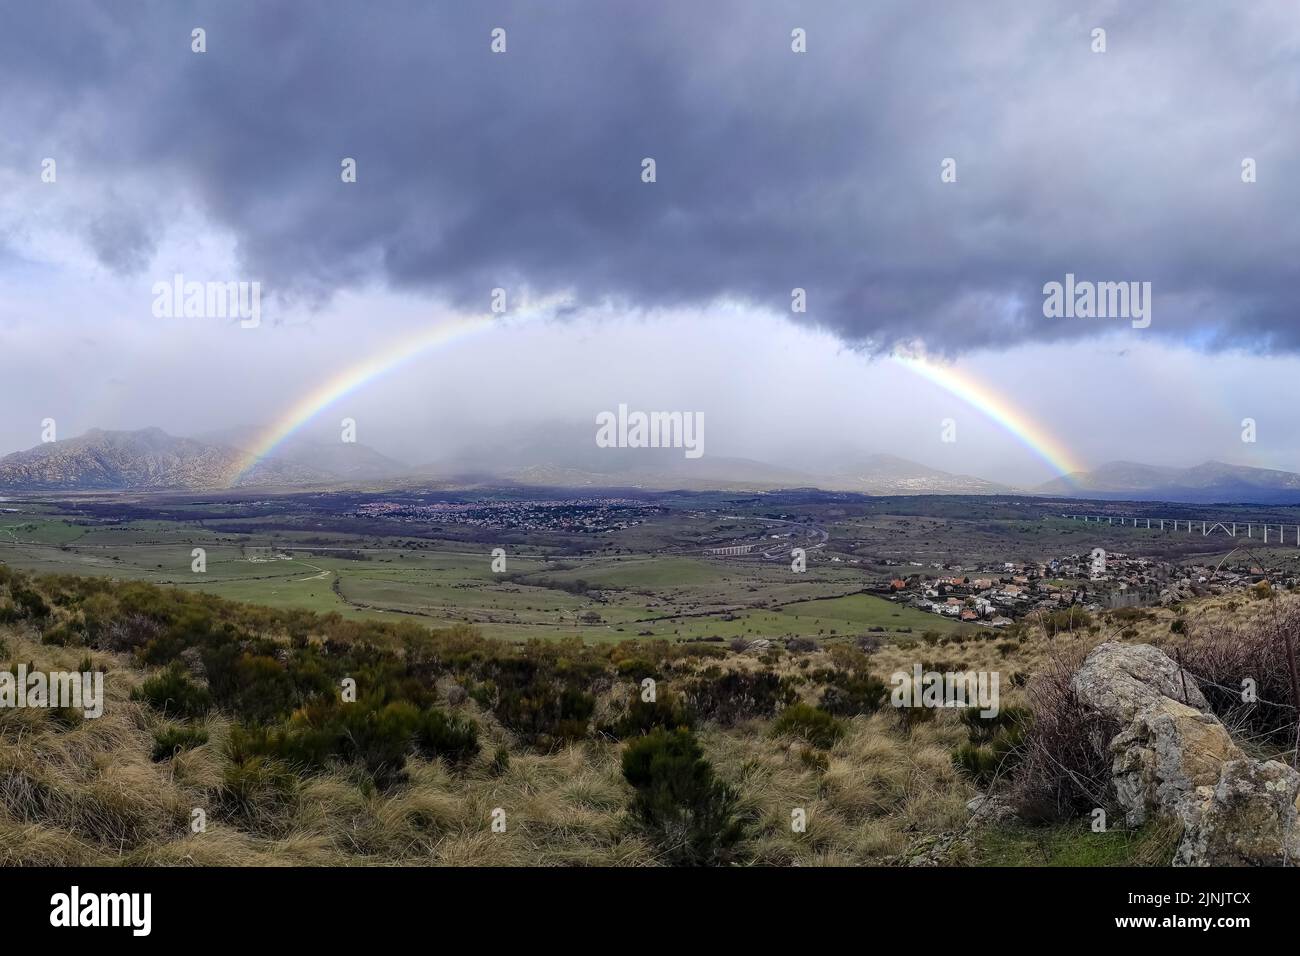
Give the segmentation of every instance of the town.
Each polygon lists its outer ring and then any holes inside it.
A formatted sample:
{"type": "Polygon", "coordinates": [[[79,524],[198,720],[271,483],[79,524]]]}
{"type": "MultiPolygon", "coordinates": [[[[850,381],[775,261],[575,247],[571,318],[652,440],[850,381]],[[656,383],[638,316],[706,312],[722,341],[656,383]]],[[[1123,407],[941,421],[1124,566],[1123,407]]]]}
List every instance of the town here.
{"type": "Polygon", "coordinates": [[[447,526],[456,525],[502,530],[533,532],[562,532],[584,534],[606,534],[636,527],[664,509],[626,498],[580,498],[557,500],[518,500],[420,503],[385,500],[365,503],[352,512],[354,516],[447,526]]]}
{"type": "MultiPolygon", "coordinates": [[[[1075,607],[1095,611],[1134,606],[1165,606],[1198,597],[1251,589],[1263,595],[1273,588],[1293,589],[1297,583],[1295,576],[1249,564],[1222,566],[1183,564],[1113,552],[1076,555],[1039,562],[1005,562],[993,569],[950,566],[935,562],[928,569],[949,573],[930,578],[924,571],[894,577],[880,590],[888,599],[920,610],[996,628],[1006,627],[1027,614],[1075,607]]],[[[927,566],[914,560],[907,565],[921,569],[927,566]]]]}

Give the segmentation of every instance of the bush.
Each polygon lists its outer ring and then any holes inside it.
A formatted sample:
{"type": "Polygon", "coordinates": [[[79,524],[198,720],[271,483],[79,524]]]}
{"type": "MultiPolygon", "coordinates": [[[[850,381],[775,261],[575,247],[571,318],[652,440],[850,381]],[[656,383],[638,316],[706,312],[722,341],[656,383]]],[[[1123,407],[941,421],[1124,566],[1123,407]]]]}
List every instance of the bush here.
{"type": "Polygon", "coordinates": [[[1085,610],[1073,608],[1069,608],[1042,615],[1041,620],[1044,631],[1049,635],[1071,632],[1077,630],[1086,630],[1094,624],[1092,616],[1085,610]]]}
{"type": "MultiPolygon", "coordinates": [[[[869,655],[874,653],[882,647],[883,641],[878,637],[870,633],[857,636],[854,643],[858,650],[865,654],[869,655]]],[[[910,628],[905,630],[910,632],[910,628]]],[[[905,629],[898,629],[902,631],[905,629]]]]}
{"type": "Polygon", "coordinates": [[[78,646],[84,643],[82,634],[68,622],[64,622],[46,630],[41,634],[41,644],[56,646],[78,646]]]}
{"type": "Polygon", "coordinates": [[[600,733],[621,740],[647,733],[657,728],[674,729],[679,727],[694,728],[695,717],[686,706],[676,695],[664,690],[657,691],[656,701],[643,701],[641,692],[638,688],[633,690],[626,705],[613,720],[602,722],[597,728],[600,733]]]}
{"type": "Polygon", "coordinates": [[[662,850],[665,861],[672,865],[709,865],[730,862],[733,846],[743,837],[743,827],[736,815],[736,797],[729,787],[715,778],[713,769],[690,731],[658,729],[629,743],[622,756],[622,768],[625,779],[636,791],[630,809],[651,840],[662,850]]]}
{"type": "Polygon", "coordinates": [[[542,685],[501,691],[494,712],[501,722],[530,743],[547,744],[553,740],[566,740],[579,739],[585,736],[596,705],[595,697],[580,690],[542,685]]]}
{"type": "Polygon", "coordinates": [[[462,765],[477,755],[480,749],[477,724],[467,718],[449,716],[438,710],[430,709],[420,716],[415,727],[416,748],[426,757],[440,757],[455,765],[462,765]]]}
{"type": "Polygon", "coordinates": [[[155,731],[152,761],[159,762],[170,759],[180,751],[192,749],[208,742],[209,736],[205,730],[178,725],[171,725],[155,731]]]}
{"type": "Polygon", "coordinates": [[[182,717],[199,717],[206,713],[212,705],[211,696],[206,688],[200,686],[191,681],[180,666],[173,664],[143,682],[132,694],[132,699],[145,702],[156,710],[182,717]]]}
{"type": "Polygon", "coordinates": [[[12,584],[9,589],[15,606],[22,615],[33,620],[43,620],[49,617],[52,609],[40,592],[21,584],[12,584]]]}
{"type": "Polygon", "coordinates": [[[273,816],[277,810],[291,802],[298,792],[299,780],[293,772],[272,760],[261,756],[230,763],[225,769],[221,785],[216,794],[220,805],[234,814],[251,820],[273,816]]]}
{"type": "Polygon", "coordinates": [[[463,764],[479,752],[477,725],[469,720],[449,716],[435,709],[422,711],[409,701],[395,701],[382,705],[371,699],[350,704],[333,703],[312,705],[303,709],[284,727],[236,726],[231,731],[229,747],[231,760],[242,761],[254,757],[269,757],[302,771],[321,771],[336,761],[360,763],[381,789],[403,780],[406,757],[415,750],[426,756],[441,756],[454,764],[463,764]]]}
{"type": "Polygon", "coordinates": [[[819,706],[828,713],[838,716],[847,717],[873,713],[883,706],[889,695],[889,688],[881,679],[869,674],[855,674],[834,670],[821,674],[828,684],[821,697],[819,706]]]}
{"type": "Polygon", "coordinates": [[[1215,714],[1230,728],[1257,739],[1266,739],[1286,749],[1294,746],[1297,701],[1293,699],[1286,643],[1291,640],[1296,655],[1300,658],[1300,608],[1287,608],[1258,621],[1241,625],[1213,623],[1198,626],[1197,633],[1164,648],[1172,657],[1180,658],[1190,683],[1193,678],[1215,714]],[[1242,700],[1243,680],[1248,678],[1254,682],[1256,701],[1248,702],[1242,700]]]}
{"type": "Polygon", "coordinates": [[[633,681],[639,684],[643,680],[647,678],[657,679],[661,676],[656,665],[643,657],[635,657],[619,661],[616,666],[616,670],[619,676],[633,681]]]}
{"type": "Polygon", "coordinates": [[[1046,661],[1041,672],[1026,684],[1032,717],[1024,733],[1013,793],[1022,817],[1028,820],[1064,821],[1099,807],[1116,812],[1111,787],[1112,759],[1107,747],[1120,728],[1115,722],[1083,706],[1073,689],[1071,680],[1086,655],[1086,647],[1056,650],[1046,661]]]}
{"type": "Polygon", "coordinates": [[[510,757],[509,750],[504,747],[498,747],[495,752],[489,768],[490,773],[494,776],[500,776],[509,771],[510,763],[510,757]]]}
{"type": "Polygon", "coordinates": [[[790,684],[770,670],[754,671],[731,670],[723,671],[718,666],[711,666],[684,687],[684,696],[687,704],[698,720],[706,721],[712,720],[726,727],[747,719],[772,717],[779,706],[793,702],[795,694],[790,684]]]}
{"type": "Polygon", "coordinates": [[[997,713],[985,716],[979,707],[972,706],[963,710],[958,717],[967,730],[970,741],[976,744],[988,744],[997,736],[1008,731],[1021,731],[1032,722],[1032,713],[1028,708],[1015,706],[1000,707],[997,713]]]}
{"type": "Polygon", "coordinates": [[[968,733],[968,742],[958,747],[954,754],[954,763],[978,783],[986,786],[1012,769],[1019,760],[1027,731],[1032,722],[1032,712],[1020,707],[1004,707],[996,715],[984,716],[977,706],[962,711],[960,718],[968,733]]]}
{"type": "Polygon", "coordinates": [[[798,736],[815,746],[829,750],[844,734],[846,729],[843,723],[825,711],[802,703],[796,703],[785,709],[774,723],[772,730],[773,736],[788,735],[798,736]]]}

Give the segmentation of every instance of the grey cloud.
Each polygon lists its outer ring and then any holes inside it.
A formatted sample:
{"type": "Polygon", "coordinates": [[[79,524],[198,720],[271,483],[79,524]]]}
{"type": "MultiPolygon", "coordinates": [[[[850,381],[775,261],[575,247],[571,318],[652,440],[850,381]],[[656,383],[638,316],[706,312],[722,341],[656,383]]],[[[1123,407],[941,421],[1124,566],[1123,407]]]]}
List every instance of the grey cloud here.
{"type": "Polygon", "coordinates": [[[88,223],[87,240],[101,263],[119,274],[128,275],[139,273],[148,266],[157,247],[157,230],[146,215],[119,204],[111,207],[88,223]]]}
{"type": "MultiPolygon", "coordinates": [[[[13,9],[0,40],[0,111],[34,149],[67,112],[100,118],[76,143],[78,165],[108,177],[183,193],[236,238],[247,270],[273,291],[318,298],[373,279],[485,308],[490,287],[524,285],[540,293],[572,290],[579,306],[613,298],[639,308],[733,299],[784,312],[796,285],[809,290],[808,320],[872,351],[918,340],[939,353],[1083,336],[1116,328],[1114,321],[1044,319],[1041,286],[1072,272],[1081,279],[1152,281],[1155,316],[1150,330],[1209,348],[1293,349],[1300,345],[1294,295],[1300,133],[1294,123],[1300,26],[1289,3],[1159,3],[775,2],[322,3],[287,5],[232,1],[219,4],[162,2],[115,7],[111,20],[96,5],[56,2],[13,9]],[[357,158],[359,183],[340,184],[339,160],[357,158]],[[489,53],[489,31],[507,28],[509,53],[489,53]],[[208,54],[189,52],[191,27],[207,29],[208,54]],[[790,29],[808,30],[809,53],[790,53],[790,29]],[[1259,183],[1240,183],[1242,157],[1259,161],[1259,183]],[[656,158],[659,182],[639,182],[641,157],[656,158]],[[1093,26],[1108,30],[1108,53],[1088,50],[1093,26]],[[941,184],[938,164],[956,158],[958,183],[941,184]]],[[[104,206],[90,234],[95,252],[112,268],[136,268],[152,248],[129,211],[104,206]]]]}

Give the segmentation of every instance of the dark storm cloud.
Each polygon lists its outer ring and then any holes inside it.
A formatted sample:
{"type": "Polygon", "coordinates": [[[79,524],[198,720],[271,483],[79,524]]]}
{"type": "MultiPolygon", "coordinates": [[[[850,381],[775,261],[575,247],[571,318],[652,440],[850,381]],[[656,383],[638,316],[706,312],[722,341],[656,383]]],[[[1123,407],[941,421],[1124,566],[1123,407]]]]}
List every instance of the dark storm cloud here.
{"type": "MultiPolygon", "coordinates": [[[[485,308],[492,286],[573,292],[579,306],[611,301],[637,308],[733,299],[788,312],[792,286],[808,289],[810,320],[870,349],[918,339],[939,352],[1076,336],[1127,327],[1123,320],[1044,319],[1042,285],[1071,273],[1089,281],[1151,281],[1155,300],[1150,335],[1171,334],[1209,347],[1294,348],[1300,343],[1295,307],[1300,29],[1292,4],[1158,4],[845,2],[353,2],[250,2],[11,6],[0,39],[0,114],[8,133],[0,164],[27,170],[57,141],[85,176],[157,192],[161,206],[188,201],[236,238],[246,269],[273,289],[316,298],[373,279],[485,308]],[[1259,162],[1259,183],[1242,184],[1239,164],[1248,155],[1259,162]],[[341,158],[357,158],[359,183],[339,182],[341,158]],[[790,30],[807,29],[809,53],[791,53],[790,30]],[[640,160],[655,157],[659,182],[641,184],[640,160]],[[190,29],[206,28],[208,53],[190,52],[190,29]],[[507,29],[508,53],[490,53],[489,32],[507,29]],[[944,157],[957,159],[957,183],[939,182],[944,157]],[[1092,28],[1107,29],[1107,53],[1090,51],[1092,28]]],[[[108,204],[86,212],[92,246],[111,268],[137,268],[153,246],[141,233],[142,212],[108,204]]]]}

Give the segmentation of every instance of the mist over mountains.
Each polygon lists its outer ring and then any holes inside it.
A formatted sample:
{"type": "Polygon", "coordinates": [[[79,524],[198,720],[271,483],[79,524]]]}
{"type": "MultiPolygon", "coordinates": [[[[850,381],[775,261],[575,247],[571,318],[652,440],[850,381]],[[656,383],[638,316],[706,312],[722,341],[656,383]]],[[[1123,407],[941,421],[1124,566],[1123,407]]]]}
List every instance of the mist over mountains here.
{"type": "Polygon", "coordinates": [[[1261,504],[1289,504],[1300,502],[1300,475],[1280,470],[1234,465],[1212,460],[1188,468],[1171,468],[1124,461],[1110,462],[1088,472],[1081,472],[1055,479],[1033,489],[1040,494],[1120,500],[1156,500],[1195,503],[1227,502],[1261,504]]]}
{"type": "Polygon", "coordinates": [[[257,429],[237,428],[190,437],[173,436],[156,427],[130,431],[92,430],[73,438],[43,444],[0,458],[0,490],[32,492],[176,491],[362,484],[404,485],[432,481],[450,485],[506,484],[543,487],[638,488],[650,490],[751,491],[808,488],[882,496],[920,494],[973,495],[1009,493],[1119,500],[1277,504],[1300,503],[1300,474],[1210,461],[1186,469],[1118,461],[1049,481],[1034,488],[1015,488],[973,476],[951,473],[889,454],[858,454],[820,461],[808,469],[744,458],[708,455],[688,460],[679,449],[601,448],[592,443],[590,428],[558,426],[526,433],[503,435],[434,462],[404,463],[362,444],[293,436],[247,468],[257,429]]]}

